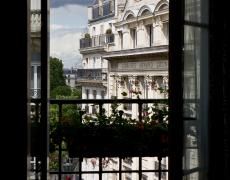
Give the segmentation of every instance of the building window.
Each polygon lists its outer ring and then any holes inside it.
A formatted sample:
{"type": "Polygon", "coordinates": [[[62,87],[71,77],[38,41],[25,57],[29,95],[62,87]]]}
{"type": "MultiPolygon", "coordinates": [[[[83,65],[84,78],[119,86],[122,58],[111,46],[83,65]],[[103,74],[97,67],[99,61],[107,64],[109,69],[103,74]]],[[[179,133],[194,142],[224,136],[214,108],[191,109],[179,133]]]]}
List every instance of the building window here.
{"type": "Polygon", "coordinates": [[[104,34],[104,25],[102,25],[104,24],[100,25],[100,34],[104,34]]]}
{"type": "Polygon", "coordinates": [[[152,46],[153,38],[153,29],[152,25],[147,25],[149,26],[146,26],[147,33],[149,45],[150,48],[152,46]]]}
{"type": "Polygon", "coordinates": [[[104,59],[101,57],[101,68],[103,68],[104,59]]]}
{"type": "Polygon", "coordinates": [[[96,99],[97,93],[97,91],[95,90],[93,90],[93,98],[96,99]]]}
{"type": "Polygon", "coordinates": [[[93,37],[96,33],[96,27],[93,27],[93,31],[92,33],[93,37]]]}
{"type": "Polygon", "coordinates": [[[120,48],[123,49],[123,35],[122,31],[118,31],[120,42],[120,48]]]}
{"type": "Polygon", "coordinates": [[[31,69],[31,85],[30,85],[33,90],[34,86],[34,66],[32,66],[31,69]]]}
{"type": "Polygon", "coordinates": [[[86,99],[89,99],[89,89],[86,89],[86,99]]]}
{"type": "Polygon", "coordinates": [[[37,66],[37,88],[40,89],[41,87],[41,66],[37,66]]]}
{"type": "Polygon", "coordinates": [[[93,68],[97,67],[96,66],[96,59],[97,58],[93,57],[93,68]]]}
{"type": "Polygon", "coordinates": [[[168,29],[169,24],[170,23],[166,22],[164,23],[163,24],[163,31],[164,37],[167,43],[168,43],[168,33],[169,27],[168,29]]]}
{"type": "Polygon", "coordinates": [[[105,91],[103,91],[105,90],[101,91],[101,99],[104,99],[105,97],[105,91]]]}
{"type": "Polygon", "coordinates": [[[132,48],[136,48],[137,42],[136,29],[135,28],[130,30],[131,32],[131,38],[132,44],[132,48]]]}

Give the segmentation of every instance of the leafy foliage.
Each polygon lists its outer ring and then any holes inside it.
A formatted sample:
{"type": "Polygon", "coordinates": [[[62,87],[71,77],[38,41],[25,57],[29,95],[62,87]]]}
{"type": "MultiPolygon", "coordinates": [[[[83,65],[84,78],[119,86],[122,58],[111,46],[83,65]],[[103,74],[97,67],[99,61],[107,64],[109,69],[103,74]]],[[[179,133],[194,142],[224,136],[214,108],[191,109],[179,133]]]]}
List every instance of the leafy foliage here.
{"type": "Polygon", "coordinates": [[[53,57],[50,57],[50,62],[49,60],[50,64],[50,91],[51,95],[50,96],[54,98],[55,97],[56,97],[55,91],[56,93],[59,87],[63,87],[67,86],[65,82],[65,78],[63,72],[63,64],[61,60],[57,58],[53,57]]]}
{"type": "Polygon", "coordinates": [[[70,96],[72,92],[70,87],[66,85],[62,86],[58,86],[54,89],[51,91],[51,98],[55,98],[59,96],[60,97],[61,96],[65,96],[63,97],[68,96],[70,96]]]}

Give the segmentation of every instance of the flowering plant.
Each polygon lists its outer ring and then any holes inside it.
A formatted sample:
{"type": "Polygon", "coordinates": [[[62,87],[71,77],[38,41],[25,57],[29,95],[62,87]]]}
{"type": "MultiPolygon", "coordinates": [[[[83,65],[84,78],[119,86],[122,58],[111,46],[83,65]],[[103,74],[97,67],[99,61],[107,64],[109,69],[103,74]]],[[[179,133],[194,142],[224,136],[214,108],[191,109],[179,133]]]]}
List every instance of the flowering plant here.
{"type": "Polygon", "coordinates": [[[125,117],[123,111],[118,109],[119,104],[114,102],[111,106],[111,115],[107,115],[104,108],[101,113],[96,114],[96,116],[91,116],[87,114],[79,108],[75,112],[74,116],[63,116],[55,131],[51,134],[52,142],[56,143],[65,142],[70,157],[113,157],[118,156],[123,157],[143,155],[144,156],[159,155],[164,156],[167,152],[167,140],[168,134],[167,111],[167,105],[157,104],[144,108],[142,113],[143,117],[141,121],[134,119],[125,117]]]}

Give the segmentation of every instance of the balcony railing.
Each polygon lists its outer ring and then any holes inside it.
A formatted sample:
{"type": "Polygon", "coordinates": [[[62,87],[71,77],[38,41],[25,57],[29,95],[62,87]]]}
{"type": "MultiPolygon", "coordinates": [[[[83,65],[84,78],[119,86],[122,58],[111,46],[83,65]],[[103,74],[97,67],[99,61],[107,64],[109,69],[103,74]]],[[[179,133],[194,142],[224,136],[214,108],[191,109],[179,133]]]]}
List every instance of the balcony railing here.
{"type": "Polygon", "coordinates": [[[105,69],[99,68],[101,69],[78,69],[77,72],[77,80],[95,80],[106,81],[107,79],[107,73],[103,70],[105,69]]]}
{"type": "Polygon", "coordinates": [[[30,91],[30,97],[35,98],[36,99],[41,97],[41,89],[37,89],[31,88],[30,91]]]}
{"type": "Polygon", "coordinates": [[[101,34],[103,35],[93,36],[90,38],[84,38],[80,39],[80,46],[81,50],[83,48],[98,47],[104,46],[106,44],[115,42],[114,41],[114,34],[101,34]]]}
{"type": "MultiPolygon", "coordinates": [[[[95,152],[96,158],[92,155],[91,163],[95,162],[97,168],[92,169],[94,170],[84,169],[83,166],[84,162],[88,160],[84,157],[74,158],[68,158],[68,153],[66,157],[66,147],[61,145],[61,140],[60,143],[56,150],[57,154],[56,156],[57,164],[57,169],[49,171],[49,175],[52,176],[51,178],[60,180],[70,178],[83,179],[87,175],[91,175],[95,176],[100,180],[104,179],[105,175],[109,175],[113,174],[116,179],[123,179],[125,176],[125,174],[130,176],[135,175],[135,180],[141,180],[149,175],[151,175],[150,179],[167,180],[167,172],[168,174],[167,164],[162,164],[162,158],[169,156],[167,151],[152,156],[144,156],[140,154],[138,157],[132,157],[132,155],[123,157],[109,157],[97,156],[99,152],[95,152]],[[117,165],[116,169],[111,168],[110,170],[105,168],[105,163],[108,162],[113,163],[117,165]],[[157,164],[157,166],[149,168],[146,168],[146,158],[150,158],[151,164],[157,164]],[[135,168],[131,168],[127,169],[124,165],[128,165],[131,167],[135,160],[135,168]],[[152,160],[154,156],[156,159],[152,160]]],[[[91,99],[93,100],[49,100],[49,104],[56,106],[58,120],[59,122],[63,120],[63,114],[64,106],[69,105],[76,105],[80,106],[82,104],[95,104],[99,106],[99,114],[102,114],[104,104],[112,104],[117,103],[121,104],[125,103],[136,104],[138,105],[138,113],[139,111],[138,119],[141,123],[143,120],[143,105],[148,103],[151,104],[167,104],[167,99],[111,99],[97,100],[91,99]]],[[[36,111],[35,116],[39,123],[39,111],[40,101],[35,99],[31,101],[35,104],[36,111]]],[[[35,169],[40,166],[35,166],[34,173],[37,178],[40,174],[41,169],[35,169]]],[[[36,160],[32,163],[41,164],[39,158],[33,158],[36,160]]],[[[60,138],[60,133],[56,135],[60,138]]]]}
{"type": "Polygon", "coordinates": [[[113,14],[115,10],[114,7],[114,0],[108,0],[110,1],[105,1],[102,6],[97,5],[99,4],[93,6],[92,9],[92,13],[93,17],[92,15],[93,20],[101,18],[106,17],[111,14],[113,14]]]}

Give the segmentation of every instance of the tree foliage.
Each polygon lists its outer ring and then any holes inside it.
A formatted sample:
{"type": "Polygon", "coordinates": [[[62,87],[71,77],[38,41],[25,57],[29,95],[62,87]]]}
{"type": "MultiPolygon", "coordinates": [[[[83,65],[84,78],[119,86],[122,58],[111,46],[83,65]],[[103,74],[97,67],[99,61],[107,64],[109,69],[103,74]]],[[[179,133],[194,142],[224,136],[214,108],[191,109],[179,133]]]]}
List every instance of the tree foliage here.
{"type": "Polygon", "coordinates": [[[53,90],[59,86],[66,86],[65,79],[63,71],[63,65],[62,60],[59,59],[54,57],[50,57],[50,91],[52,92],[53,90]]]}

